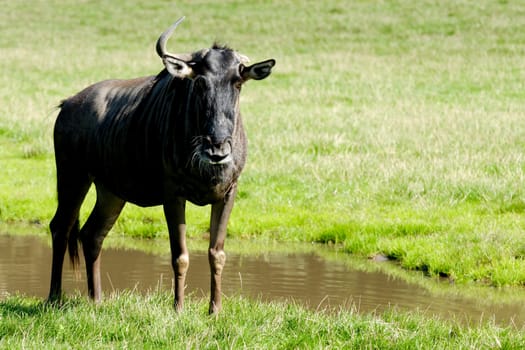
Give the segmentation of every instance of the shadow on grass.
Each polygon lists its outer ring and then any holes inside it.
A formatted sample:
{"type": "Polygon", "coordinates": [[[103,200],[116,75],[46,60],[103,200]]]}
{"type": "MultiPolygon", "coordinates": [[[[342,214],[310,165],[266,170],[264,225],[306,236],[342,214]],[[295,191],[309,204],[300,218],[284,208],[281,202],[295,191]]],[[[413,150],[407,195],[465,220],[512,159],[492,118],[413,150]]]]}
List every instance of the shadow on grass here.
{"type": "Polygon", "coordinates": [[[43,314],[60,310],[67,310],[79,306],[82,301],[78,298],[66,298],[59,302],[50,303],[46,300],[41,300],[34,298],[29,298],[22,295],[7,296],[5,300],[0,300],[0,315],[7,317],[13,317],[13,316],[22,318],[38,316],[43,314]]]}
{"type": "Polygon", "coordinates": [[[10,297],[6,300],[0,301],[0,315],[8,317],[16,316],[20,318],[37,316],[45,312],[49,308],[44,301],[36,301],[36,300],[31,303],[25,301],[18,297],[10,297]]]}

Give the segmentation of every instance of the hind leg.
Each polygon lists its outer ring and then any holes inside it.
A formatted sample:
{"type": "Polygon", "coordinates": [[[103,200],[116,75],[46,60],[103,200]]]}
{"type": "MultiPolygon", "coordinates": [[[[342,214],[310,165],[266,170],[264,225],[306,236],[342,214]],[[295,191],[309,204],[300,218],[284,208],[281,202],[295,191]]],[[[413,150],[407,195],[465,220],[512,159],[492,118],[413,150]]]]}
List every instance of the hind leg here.
{"type": "Polygon", "coordinates": [[[50,229],[52,236],[52,261],[50,290],[48,298],[48,302],[55,302],[60,300],[61,296],[62,274],[64,257],[67,247],[69,237],[72,231],[78,232],[78,218],[81,205],[91,184],[91,180],[88,175],[71,172],[57,171],[57,182],[58,204],[57,210],[53,218],[50,223],[50,229]]]}
{"type": "Polygon", "coordinates": [[[80,232],[80,237],[82,244],[86,265],[86,270],[89,296],[97,303],[101,300],[100,256],[100,253],[104,239],[118,217],[125,203],[125,201],[111,193],[102,186],[97,184],[97,198],[95,206],[88,219],[80,232]]]}

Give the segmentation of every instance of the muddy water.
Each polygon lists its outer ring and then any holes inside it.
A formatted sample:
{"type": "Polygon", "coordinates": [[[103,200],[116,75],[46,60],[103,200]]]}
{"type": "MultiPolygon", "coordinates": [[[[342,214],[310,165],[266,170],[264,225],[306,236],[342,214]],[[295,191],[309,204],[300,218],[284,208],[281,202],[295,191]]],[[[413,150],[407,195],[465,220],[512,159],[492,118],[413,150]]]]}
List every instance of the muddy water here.
{"type": "MultiPolygon", "coordinates": [[[[461,319],[476,323],[482,320],[493,320],[502,324],[525,325],[525,301],[512,304],[490,304],[470,299],[431,294],[425,289],[378,272],[364,272],[350,267],[346,264],[326,260],[312,253],[295,253],[291,254],[275,253],[259,254],[256,258],[229,252],[223,279],[223,291],[226,295],[239,294],[264,300],[294,300],[315,309],[330,307],[356,308],[360,312],[381,311],[393,306],[406,310],[423,310],[429,314],[461,319]]],[[[6,295],[18,292],[43,298],[47,296],[51,261],[51,248],[43,238],[11,236],[0,234],[0,299],[6,295]]],[[[135,289],[145,292],[159,287],[167,289],[171,288],[172,274],[169,254],[158,256],[135,250],[104,249],[102,259],[102,277],[104,290],[107,294],[114,290],[135,289]]],[[[206,253],[202,251],[192,251],[190,257],[190,268],[187,280],[188,292],[198,296],[208,295],[209,281],[209,270],[206,253]]],[[[68,266],[64,273],[64,288],[69,295],[76,289],[86,294],[86,285],[84,273],[79,281],[68,266]]]]}

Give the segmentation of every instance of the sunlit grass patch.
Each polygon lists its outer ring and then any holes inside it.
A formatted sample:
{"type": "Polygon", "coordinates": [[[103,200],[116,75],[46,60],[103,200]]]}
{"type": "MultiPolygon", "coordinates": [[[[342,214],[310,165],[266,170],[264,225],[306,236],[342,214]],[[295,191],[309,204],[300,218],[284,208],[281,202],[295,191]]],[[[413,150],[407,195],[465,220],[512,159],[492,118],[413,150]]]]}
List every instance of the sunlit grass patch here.
{"type": "Polygon", "coordinates": [[[111,295],[98,307],[79,295],[68,298],[59,308],[46,306],[39,300],[15,296],[0,301],[0,347],[11,348],[23,347],[54,348],[89,348],[94,349],[111,347],[174,348],[345,348],[417,349],[431,345],[445,349],[468,348],[518,348],[525,345],[525,340],[521,331],[512,327],[500,327],[488,322],[470,328],[458,322],[424,318],[417,313],[405,313],[394,310],[375,315],[360,315],[351,311],[341,311],[334,314],[309,311],[296,304],[264,303],[235,296],[227,297],[223,312],[217,317],[206,316],[206,300],[190,297],[183,314],[176,314],[172,308],[170,294],[153,291],[143,296],[126,291],[111,295]]]}

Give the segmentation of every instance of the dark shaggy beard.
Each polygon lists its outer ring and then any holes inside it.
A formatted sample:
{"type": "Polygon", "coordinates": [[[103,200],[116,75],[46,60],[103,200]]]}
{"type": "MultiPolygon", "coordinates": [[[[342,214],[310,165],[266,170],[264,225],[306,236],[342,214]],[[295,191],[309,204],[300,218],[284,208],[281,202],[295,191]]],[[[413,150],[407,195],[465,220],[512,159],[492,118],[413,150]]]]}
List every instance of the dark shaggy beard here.
{"type": "Polygon", "coordinates": [[[203,142],[204,138],[203,136],[197,136],[193,138],[191,145],[193,150],[190,158],[188,162],[189,167],[193,173],[198,174],[200,178],[215,185],[227,181],[231,175],[235,172],[236,166],[233,161],[223,164],[211,164],[208,159],[204,156],[203,142]]]}

